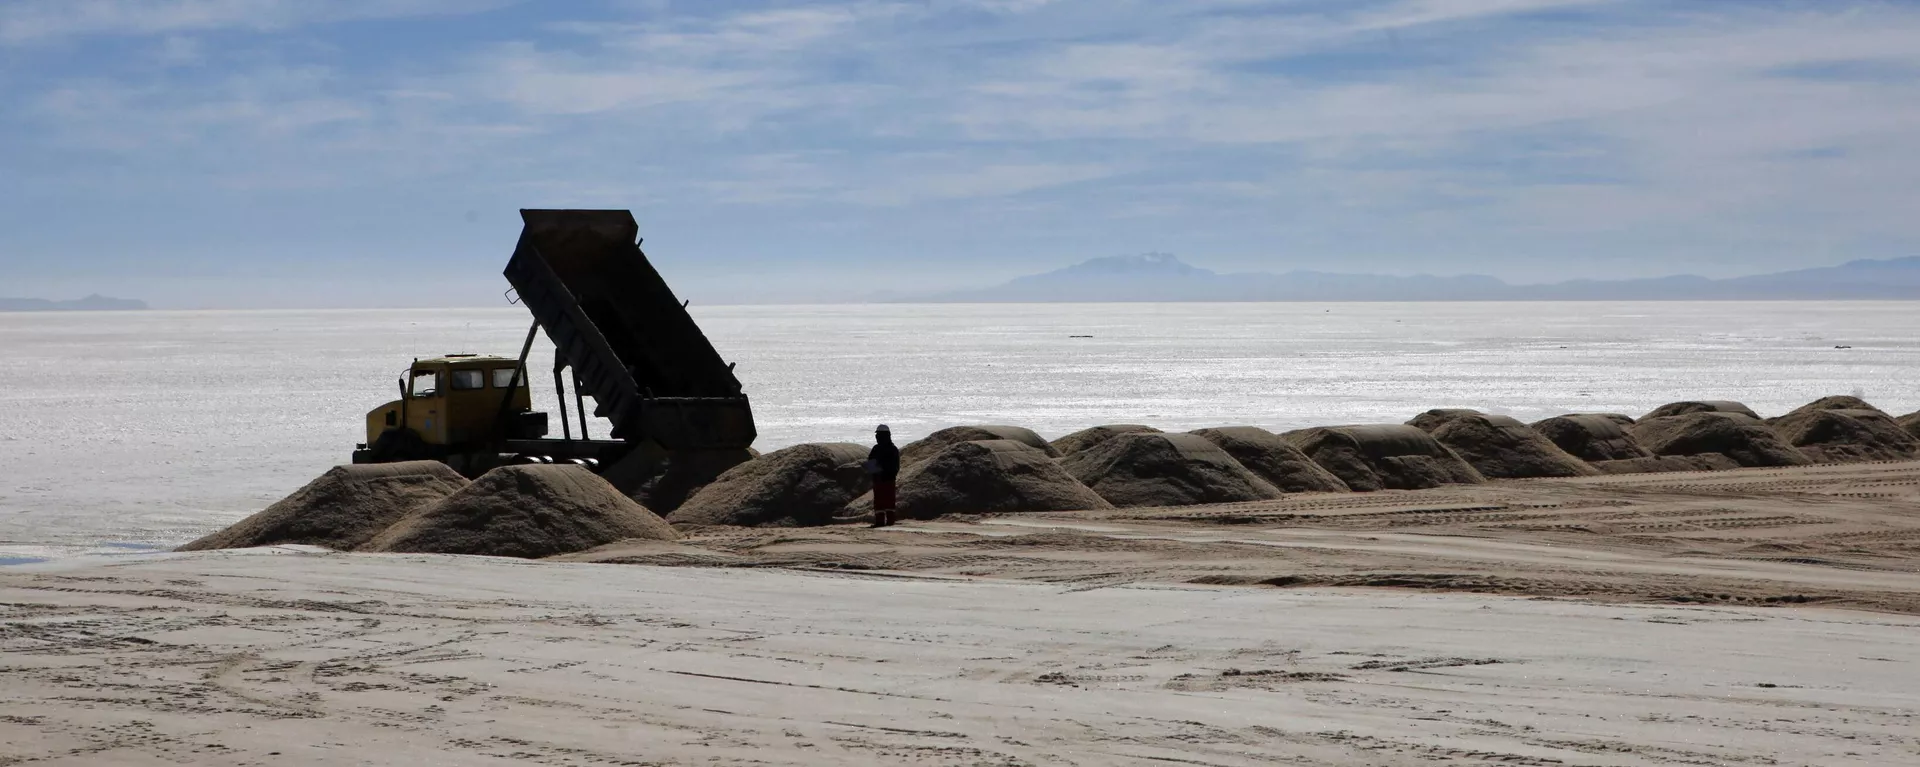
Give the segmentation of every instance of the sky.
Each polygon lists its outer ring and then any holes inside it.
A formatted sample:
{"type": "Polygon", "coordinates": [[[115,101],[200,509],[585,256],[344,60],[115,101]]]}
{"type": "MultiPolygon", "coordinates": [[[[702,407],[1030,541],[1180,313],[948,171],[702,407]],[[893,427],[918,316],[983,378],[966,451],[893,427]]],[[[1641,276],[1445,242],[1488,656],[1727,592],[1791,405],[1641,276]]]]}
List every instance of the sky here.
{"type": "Polygon", "coordinates": [[[1103,256],[1163,251],[1212,270],[1490,274],[1518,282],[1691,273],[1730,276],[1920,253],[1920,3],[1597,0],[962,0],[771,2],[706,0],[0,0],[0,295],[65,298],[99,291],[173,308],[498,305],[522,207],[631,208],[650,256],[681,295],[701,303],[836,300],[981,285],[1103,256]]]}

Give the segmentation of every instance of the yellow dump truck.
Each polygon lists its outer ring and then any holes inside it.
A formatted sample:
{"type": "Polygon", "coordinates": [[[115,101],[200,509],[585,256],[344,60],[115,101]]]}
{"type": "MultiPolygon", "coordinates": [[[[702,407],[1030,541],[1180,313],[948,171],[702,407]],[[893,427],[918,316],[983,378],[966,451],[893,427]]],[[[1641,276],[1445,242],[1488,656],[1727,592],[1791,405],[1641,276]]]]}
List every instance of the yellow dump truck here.
{"type": "Polygon", "coordinates": [[[352,453],[355,464],[432,459],[472,477],[502,464],[569,462],[593,468],[629,494],[676,462],[714,473],[748,458],[756,434],[748,401],[737,378],[641,251],[637,223],[625,210],[522,210],[523,232],[503,274],[534,319],[517,358],[458,353],[414,360],[399,380],[400,398],[373,408],[367,415],[367,440],[352,453]],[[550,437],[547,413],[533,411],[527,358],[539,331],[555,343],[552,378],[560,405],[561,437],[550,437]],[[604,422],[606,439],[591,439],[586,398],[593,399],[592,415],[604,422]],[[579,435],[569,417],[566,384],[570,376],[579,435]]]}
{"type": "Polygon", "coordinates": [[[401,448],[392,441],[399,438],[411,443],[403,451],[413,457],[433,457],[460,465],[463,455],[448,449],[445,456],[428,456],[433,447],[450,448],[494,442],[503,439],[539,439],[547,436],[547,414],[532,411],[528,376],[518,359],[465,353],[415,360],[400,380],[400,398],[373,409],[366,415],[367,442],[356,455],[356,462],[376,462],[368,445],[380,445],[383,436],[391,435],[384,449],[389,452],[401,448]]]}

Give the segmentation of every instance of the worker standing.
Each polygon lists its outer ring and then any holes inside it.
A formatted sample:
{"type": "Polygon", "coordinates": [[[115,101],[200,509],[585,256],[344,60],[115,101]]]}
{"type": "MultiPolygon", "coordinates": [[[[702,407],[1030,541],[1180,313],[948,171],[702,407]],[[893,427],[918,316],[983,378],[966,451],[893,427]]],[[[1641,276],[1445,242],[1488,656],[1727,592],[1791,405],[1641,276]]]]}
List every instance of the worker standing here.
{"type": "Polygon", "coordinates": [[[870,451],[865,466],[872,479],[874,517],[872,527],[893,525],[897,520],[895,508],[896,500],[896,482],[899,469],[900,456],[898,448],[892,442],[889,426],[882,424],[876,427],[874,447],[870,451]]]}

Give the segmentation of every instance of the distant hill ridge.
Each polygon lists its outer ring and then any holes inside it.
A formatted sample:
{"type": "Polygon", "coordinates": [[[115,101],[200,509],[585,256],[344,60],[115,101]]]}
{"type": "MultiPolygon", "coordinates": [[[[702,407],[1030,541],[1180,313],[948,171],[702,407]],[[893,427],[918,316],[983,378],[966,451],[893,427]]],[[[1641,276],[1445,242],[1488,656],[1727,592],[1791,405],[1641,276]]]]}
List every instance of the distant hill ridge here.
{"type": "Polygon", "coordinates": [[[942,302],[1311,301],[1616,300],[1823,300],[1920,299],[1920,256],[1886,260],[1858,260],[1835,266],[1722,279],[1689,275],[1623,280],[1572,280],[1558,283],[1515,285],[1487,275],[1435,276],[1431,275],[1393,276],[1296,270],[1278,274],[1264,272],[1225,274],[1190,265],[1167,253],[1096,258],[1054,271],[1022,277],[991,288],[953,291],[907,300],[942,302]]]}
{"type": "Polygon", "coordinates": [[[93,294],[80,299],[68,300],[54,300],[35,298],[10,298],[0,297],[0,311],[13,312],[54,311],[100,311],[145,310],[149,308],[145,302],[139,300],[114,298],[93,294]]]}

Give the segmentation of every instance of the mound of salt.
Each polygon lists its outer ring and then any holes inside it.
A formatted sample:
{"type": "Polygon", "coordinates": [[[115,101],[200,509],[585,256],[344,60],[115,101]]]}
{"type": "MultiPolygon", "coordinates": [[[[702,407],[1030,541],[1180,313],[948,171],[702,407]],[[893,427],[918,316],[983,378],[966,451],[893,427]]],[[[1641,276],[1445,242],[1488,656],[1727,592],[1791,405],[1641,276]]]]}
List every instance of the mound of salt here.
{"type": "Polygon", "coordinates": [[[1348,492],[1349,488],[1337,477],[1314,463],[1289,442],[1274,433],[1252,426],[1231,426],[1195,430],[1189,433],[1205,438],[1226,452],[1247,469],[1284,492],[1348,492]]]}
{"type": "MultiPolygon", "coordinates": [[[[1837,410],[1885,412],[1858,397],[1849,395],[1833,395],[1823,397],[1799,407],[1786,415],[1791,415],[1813,411],[1837,410]]],[[[1781,418],[1767,419],[1771,422],[1780,420],[1781,418]]]]}
{"type": "Polygon", "coordinates": [[[1725,400],[1710,400],[1708,401],[1686,401],[1671,403],[1661,406],[1643,416],[1640,420],[1644,421],[1650,419],[1707,412],[1735,413],[1755,418],[1760,418],[1755,412],[1742,403],[1725,400]]]}
{"type": "Polygon", "coordinates": [[[363,546],[360,551],[459,554],[536,558],[578,552],[623,539],[675,540],[678,536],[665,521],[618,491],[605,480],[582,467],[567,465],[514,465],[495,468],[444,499],[408,514],[363,546]]]}
{"type": "MultiPolygon", "coordinates": [[[[1020,440],[972,440],[951,445],[901,472],[895,509],[903,518],[930,519],[952,513],[1029,512],[1110,509],[1114,506],[1074,477],[1046,453],[1020,440]]],[[[872,497],[870,492],[848,506],[848,515],[871,513],[872,497]]]]}
{"type": "Polygon", "coordinates": [[[1810,409],[1803,407],[1772,421],[1771,425],[1781,437],[1817,462],[1841,463],[1920,458],[1920,442],[1891,417],[1876,409],[1810,409]]]}
{"type": "Polygon", "coordinates": [[[1636,440],[1655,455],[1697,455],[1705,453],[1720,453],[1742,466],[1790,466],[1812,463],[1809,458],[1784,440],[1762,421],[1750,416],[1724,411],[1704,411],[1681,415],[1645,418],[1636,423],[1631,431],[1636,440]]]}
{"type": "Polygon", "coordinates": [[[1453,416],[1432,431],[1433,438],[1453,451],[1486,478],[1512,479],[1523,478],[1589,476],[1599,474],[1597,470],[1558,447],[1554,442],[1515,419],[1502,415],[1477,414],[1453,416]]]}
{"type": "Polygon", "coordinates": [[[1251,472],[1214,443],[1198,435],[1137,432],[1117,435],[1060,459],[1060,465],[1070,474],[1116,507],[1176,506],[1274,499],[1283,496],[1280,490],[1251,472]]]}
{"type": "Polygon", "coordinates": [[[937,431],[920,440],[909,443],[901,448],[901,463],[903,467],[914,465],[930,458],[956,444],[975,441],[1010,440],[1018,442],[1041,451],[1049,457],[1057,457],[1058,453],[1046,440],[1033,431],[1022,427],[999,425],[968,425],[951,427],[937,431]]]}
{"type": "Polygon", "coordinates": [[[1630,460],[1651,457],[1651,453],[1638,443],[1627,430],[1634,422],[1632,418],[1617,414],[1569,414],[1550,418],[1532,424],[1531,428],[1570,455],[1588,462],[1630,460]]]}
{"type": "Polygon", "coordinates": [[[1913,413],[1898,417],[1896,421],[1903,429],[1916,438],[1920,438],[1920,410],[1913,413]]]}
{"type": "Polygon", "coordinates": [[[1065,457],[1083,451],[1119,435],[1138,433],[1163,433],[1159,429],[1149,426],[1134,424],[1116,424],[1091,427],[1064,436],[1052,441],[1051,446],[1059,457],[1065,457]]]}
{"type": "Polygon", "coordinates": [[[1407,421],[1407,425],[1413,426],[1429,433],[1433,432],[1445,424],[1462,417],[1484,415],[1481,411],[1472,409],[1454,408],[1440,408],[1427,411],[1407,421]]]}
{"type": "Polygon", "coordinates": [[[1365,492],[1386,489],[1421,489],[1450,484],[1476,484],[1486,481],[1480,473],[1426,432],[1416,427],[1401,424],[1318,427],[1287,432],[1281,435],[1316,463],[1345,482],[1352,490],[1365,492]]]}
{"type": "Polygon", "coordinates": [[[860,468],[869,448],[853,443],[800,444],[769,453],[730,469],[692,495],[667,518],[675,524],[762,526],[805,526],[831,523],[834,514],[871,487],[871,478],[860,468]]]}
{"type": "Polygon", "coordinates": [[[735,467],[753,460],[756,454],[749,449],[724,449],[720,450],[688,450],[675,452],[664,459],[661,469],[629,492],[630,497],[658,514],[669,516],[701,489],[735,467]]]}
{"type": "Polygon", "coordinates": [[[411,461],[392,463],[335,466],[285,498],[228,527],[179,547],[183,551],[241,548],[287,544],[306,544],[341,550],[357,548],[412,511],[441,500],[468,484],[467,479],[438,461],[411,461]]]}
{"type": "Polygon", "coordinates": [[[1687,456],[1656,456],[1591,462],[1594,468],[1604,474],[1621,474],[1700,471],[1716,471],[1741,468],[1740,464],[1725,456],[1717,453],[1704,453],[1687,456]]]}

